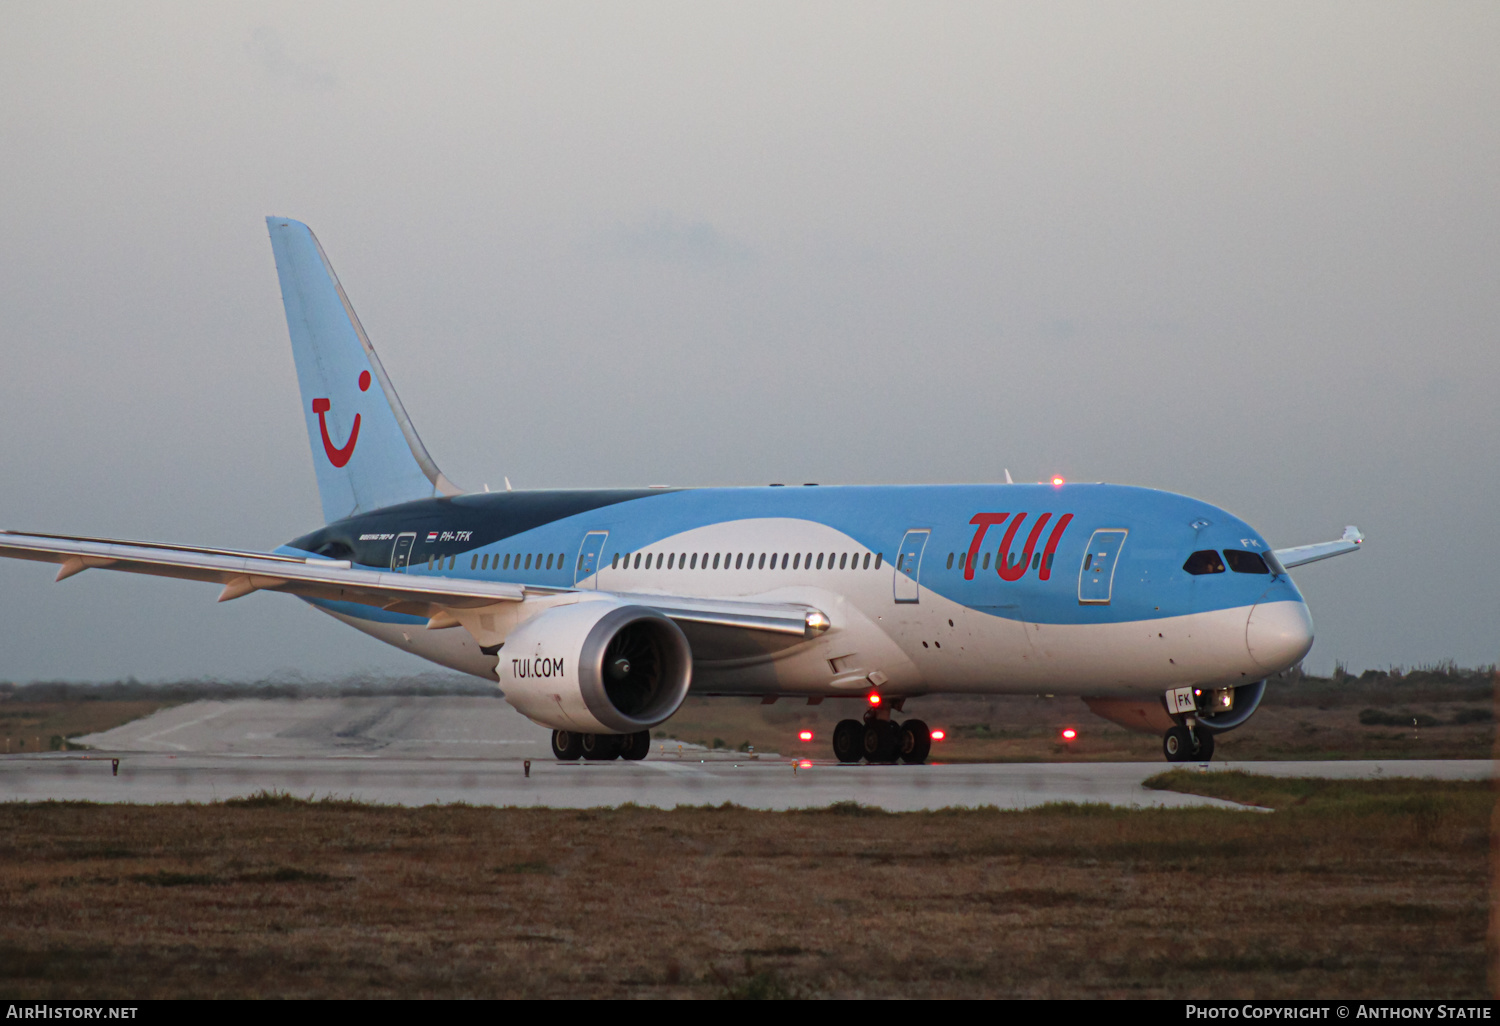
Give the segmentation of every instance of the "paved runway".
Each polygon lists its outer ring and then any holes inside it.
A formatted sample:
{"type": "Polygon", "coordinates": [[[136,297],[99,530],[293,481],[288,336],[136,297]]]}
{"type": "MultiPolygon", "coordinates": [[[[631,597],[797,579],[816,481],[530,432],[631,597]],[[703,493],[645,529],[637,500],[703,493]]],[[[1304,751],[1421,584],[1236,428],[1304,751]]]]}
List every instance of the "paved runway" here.
{"type": "Polygon", "coordinates": [[[324,757],[367,754],[383,758],[550,758],[550,731],[527,720],[500,698],[445,696],[374,696],[353,698],[198,701],[170,708],[114,729],[76,740],[91,747],[115,751],[244,755],[324,757]]]}
{"type": "MultiPolygon", "coordinates": [[[[1211,799],[1145,789],[1140,782],[1167,767],[1161,762],[896,766],[844,766],[822,761],[800,764],[773,754],[710,753],[674,742],[658,743],[646,761],[559,764],[550,756],[549,733],[521,717],[502,701],[480,698],[380,698],[199,702],[184,705],[82,740],[95,751],[0,757],[0,800],[72,800],[110,802],[208,802],[267,790],[410,806],[459,802],[481,805],[586,808],[634,803],[656,807],[732,803],[760,809],[807,808],[850,800],[895,811],[984,806],[1023,808],[1051,802],[1099,802],[1122,806],[1235,806],[1211,799]]],[[[1479,779],[1494,772],[1488,761],[1420,762],[1214,763],[1211,770],[1240,768],[1262,773],[1335,777],[1414,776],[1479,779]]]]}

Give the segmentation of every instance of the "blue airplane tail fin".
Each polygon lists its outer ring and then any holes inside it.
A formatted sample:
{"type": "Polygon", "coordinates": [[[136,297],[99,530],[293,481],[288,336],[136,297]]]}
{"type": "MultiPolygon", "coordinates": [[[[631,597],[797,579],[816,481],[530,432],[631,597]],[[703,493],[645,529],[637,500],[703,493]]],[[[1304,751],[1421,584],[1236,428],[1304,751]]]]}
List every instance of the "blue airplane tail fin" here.
{"type": "Polygon", "coordinates": [[[437,467],[420,440],[319,242],[306,225],[286,218],[267,217],[323,510],[327,522],[400,502],[460,492],[437,467]]]}

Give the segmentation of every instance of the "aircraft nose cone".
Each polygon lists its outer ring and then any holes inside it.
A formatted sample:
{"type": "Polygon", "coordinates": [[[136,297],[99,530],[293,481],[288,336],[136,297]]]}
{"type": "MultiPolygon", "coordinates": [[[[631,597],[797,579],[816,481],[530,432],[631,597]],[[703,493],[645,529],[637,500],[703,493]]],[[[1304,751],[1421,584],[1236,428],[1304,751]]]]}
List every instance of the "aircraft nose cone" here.
{"type": "Polygon", "coordinates": [[[1259,603],[1253,607],[1247,619],[1246,632],[1246,645],[1251,659],[1260,667],[1271,672],[1277,672],[1293,665],[1303,658],[1311,648],[1314,639],[1313,626],[1306,604],[1300,601],[1286,600],[1259,603]]]}

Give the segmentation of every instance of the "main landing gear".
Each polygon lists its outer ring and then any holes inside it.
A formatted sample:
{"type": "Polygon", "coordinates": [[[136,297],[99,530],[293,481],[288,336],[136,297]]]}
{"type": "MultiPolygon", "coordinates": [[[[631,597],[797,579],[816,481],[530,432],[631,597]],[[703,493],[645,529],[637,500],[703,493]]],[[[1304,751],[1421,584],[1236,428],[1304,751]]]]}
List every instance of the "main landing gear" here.
{"type": "Polygon", "coordinates": [[[592,734],[563,730],[553,730],[551,745],[555,757],[564,761],[575,761],[581,758],[591,761],[604,761],[618,758],[633,761],[644,759],[650,747],[650,732],[646,731],[622,735],[592,734]]]}
{"type": "Polygon", "coordinates": [[[835,757],[842,763],[852,764],[864,759],[872,764],[891,764],[899,761],[911,764],[920,764],[926,761],[931,747],[931,731],[923,721],[911,718],[898,725],[889,719],[889,709],[872,710],[866,713],[864,722],[849,719],[839,722],[834,731],[833,744],[835,757]]]}
{"type": "Polygon", "coordinates": [[[1163,749],[1168,762],[1206,762],[1211,760],[1214,750],[1214,735],[1200,725],[1195,731],[1185,726],[1174,726],[1165,733],[1163,741],[1163,749]]]}

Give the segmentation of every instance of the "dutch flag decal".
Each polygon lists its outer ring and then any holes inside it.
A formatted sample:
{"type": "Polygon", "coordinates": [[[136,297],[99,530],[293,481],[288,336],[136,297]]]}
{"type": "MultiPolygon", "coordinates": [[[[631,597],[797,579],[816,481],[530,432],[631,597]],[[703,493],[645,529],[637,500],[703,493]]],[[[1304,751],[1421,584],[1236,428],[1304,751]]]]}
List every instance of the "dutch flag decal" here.
{"type": "Polygon", "coordinates": [[[427,537],[427,542],[432,543],[438,541],[439,533],[436,531],[430,531],[427,537]]]}

